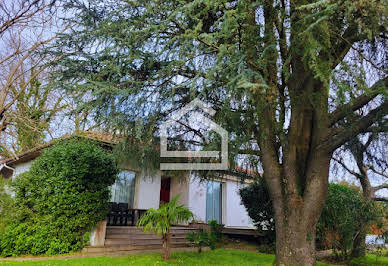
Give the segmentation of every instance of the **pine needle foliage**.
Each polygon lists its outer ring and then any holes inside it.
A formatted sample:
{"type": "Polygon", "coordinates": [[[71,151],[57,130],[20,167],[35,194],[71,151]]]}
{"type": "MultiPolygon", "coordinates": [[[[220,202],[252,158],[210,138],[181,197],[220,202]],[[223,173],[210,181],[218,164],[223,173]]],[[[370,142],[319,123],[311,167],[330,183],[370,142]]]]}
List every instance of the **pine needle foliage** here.
{"type": "MultiPolygon", "coordinates": [[[[69,28],[47,52],[62,59],[56,62],[59,71],[54,74],[55,85],[79,95],[81,109],[92,111],[97,123],[112,131],[128,136],[129,143],[158,146],[160,125],[178,110],[197,97],[217,111],[212,120],[229,132],[229,161],[231,170],[239,162],[264,173],[276,211],[276,222],[283,226],[276,226],[278,265],[312,265],[316,262],[312,255],[315,227],[326,197],[330,159],[334,151],[359,134],[367,132],[388,113],[386,54],[387,5],[385,0],[318,0],[314,1],[298,0],[247,0],[231,1],[225,0],[163,1],[157,0],[123,1],[87,1],[67,0],[66,5],[67,11],[75,16],[68,16],[69,28]],[[297,239],[288,234],[294,230],[301,232],[301,239],[297,239]],[[290,230],[290,226],[301,227],[290,230]]],[[[221,144],[214,134],[184,126],[188,121],[186,117],[169,142],[170,150],[194,147],[210,151],[221,144]]],[[[139,148],[136,158],[140,167],[159,165],[159,160],[150,164],[142,159],[151,158],[161,159],[139,148]]]]}

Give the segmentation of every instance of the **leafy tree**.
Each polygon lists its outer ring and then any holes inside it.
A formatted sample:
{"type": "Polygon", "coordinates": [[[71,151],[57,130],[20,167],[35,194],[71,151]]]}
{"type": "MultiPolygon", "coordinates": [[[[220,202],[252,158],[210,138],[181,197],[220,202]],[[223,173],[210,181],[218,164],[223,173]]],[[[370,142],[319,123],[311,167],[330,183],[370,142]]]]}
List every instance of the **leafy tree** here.
{"type": "Polygon", "coordinates": [[[363,227],[371,226],[372,222],[377,222],[382,216],[381,210],[372,202],[364,200],[360,192],[339,184],[330,184],[329,187],[328,196],[320,219],[317,228],[318,241],[328,249],[333,249],[335,254],[342,259],[348,259],[355,254],[353,250],[358,248],[356,238],[362,231],[363,227]]]}
{"type": "Polygon", "coordinates": [[[88,241],[88,233],[97,223],[105,218],[109,209],[110,187],[115,181],[118,171],[114,157],[95,144],[78,138],[57,143],[51,148],[46,149],[32,164],[30,170],[17,176],[11,187],[14,194],[14,207],[12,211],[15,215],[14,219],[7,223],[4,233],[0,234],[0,255],[5,256],[24,254],[57,254],[68,253],[72,251],[79,251],[88,241]]]}
{"type": "MultiPolygon", "coordinates": [[[[56,73],[57,86],[91,97],[82,108],[93,111],[94,117],[108,128],[126,135],[136,143],[157,144],[160,125],[174,112],[198,96],[217,111],[214,120],[229,132],[230,164],[232,170],[240,155],[253,166],[264,171],[273,205],[276,228],[276,265],[315,265],[315,229],[327,194],[330,159],[334,150],[366,130],[387,113],[386,91],[385,30],[387,26],[385,1],[344,0],[312,1],[248,1],[157,1],[153,0],[131,1],[82,1],[68,0],[66,8],[75,15],[69,18],[69,33],[63,34],[49,53],[64,56],[58,61],[60,71],[56,73]],[[369,104],[370,110],[357,117],[352,113],[369,104]]],[[[181,128],[175,136],[174,145],[182,147],[193,145],[206,149],[219,145],[219,139],[190,127],[184,119],[181,128]]]]}
{"type": "MultiPolygon", "coordinates": [[[[360,183],[364,200],[368,202],[373,201],[379,201],[388,202],[388,197],[379,196],[377,193],[384,189],[388,189],[388,169],[387,152],[386,148],[388,144],[387,140],[387,136],[382,125],[379,125],[374,128],[374,132],[369,132],[353,139],[347,143],[337,151],[335,153],[333,157],[335,164],[334,169],[338,174],[339,170],[344,170],[341,172],[345,172],[345,176],[355,177],[360,183]],[[345,155],[349,155],[348,160],[344,160],[345,155]],[[372,185],[373,183],[377,183],[377,185],[372,185]]],[[[360,232],[356,237],[352,256],[355,257],[365,256],[366,248],[365,238],[368,229],[366,225],[361,225],[360,232]]]]}
{"type": "MultiPolygon", "coordinates": [[[[379,223],[383,215],[382,210],[376,204],[364,200],[359,190],[341,184],[329,184],[328,195],[325,205],[317,226],[317,242],[319,247],[323,249],[333,249],[338,258],[343,259],[347,259],[354,256],[354,249],[358,249],[357,236],[362,232],[362,228],[370,226],[373,223],[379,223]]],[[[240,190],[242,201],[254,223],[259,230],[262,230],[263,223],[269,229],[265,231],[270,245],[275,239],[275,226],[273,220],[274,216],[269,196],[261,196],[255,201],[249,200],[262,194],[268,195],[268,189],[264,183],[258,182],[240,190]]]]}
{"type": "Polygon", "coordinates": [[[159,209],[155,209],[151,208],[144,214],[138,222],[137,226],[144,226],[144,231],[147,232],[154,230],[154,233],[162,235],[163,245],[163,249],[162,258],[167,261],[170,257],[170,242],[171,236],[170,232],[172,225],[174,225],[186,222],[193,218],[193,213],[184,206],[178,204],[179,195],[177,195],[168,203],[162,205],[159,209]]]}

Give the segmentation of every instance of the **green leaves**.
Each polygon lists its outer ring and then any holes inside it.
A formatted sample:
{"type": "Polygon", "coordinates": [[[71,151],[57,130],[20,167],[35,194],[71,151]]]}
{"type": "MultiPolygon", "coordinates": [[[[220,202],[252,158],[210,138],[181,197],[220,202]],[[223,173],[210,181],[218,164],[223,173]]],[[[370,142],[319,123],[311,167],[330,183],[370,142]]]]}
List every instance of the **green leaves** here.
{"type": "Polygon", "coordinates": [[[317,227],[317,237],[320,243],[325,245],[324,248],[333,248],[339,255],[345,258],[350,254],[349,252],[353,247],[354,240],[363,226],[367,226],[374,222],[378,221],[380,214],[375,202],[365,202],[362,197],[359,191],[353,189],[343,185],[335,184],[330,184],[328,194],[327,200],[317,227]]]}
{"type": "Polygon", "coordinates": [[[187,222],[194,217],[192,212],[183,205],[179,205],[178,201],[179,199],[179,195],[177,195],[168,203],[162,204],[159,209],[155,209],[151,208],[144,214],[138,222],[137,226],[144,226],[144,231],[147,232],[154,230],[154,233],[164,235],[169,233],[172,225],[176,225],[187,222]]]}
{"type": "Polygon", "coordinates": [[[257,229],[257,230],[266,235],[267,240],[271,243],[275,240],[275,225],[273,208],[269,193],[268,188],[263,178],[260,178],[258,181],[249,186],[244,187],[239,191],[242,203],[246,209],[249,215],[257,229]],[[263,230],[263,224],[266,227],[263,230]]]}
{"type": "Polygon", "coordinates": [[[114,183],[118,172],[116,162],[113,156],[91,142],[78,138],[73,138],[57,143],[51,148],[46,149],[33,163],[29,171],[18,176],[12,185],[12,189],[15,194],[13,211],[16,215],[6,226],[4,234],[0,235],[0,255],[5,256],[24,254],[45,254],[49,255],[67,253],[80,250],[86,243],[87,239],[86,235],[99,221],[104,220],[109,209],[108,202],[110,198],[110,191],[109,186],[114,183]]]}

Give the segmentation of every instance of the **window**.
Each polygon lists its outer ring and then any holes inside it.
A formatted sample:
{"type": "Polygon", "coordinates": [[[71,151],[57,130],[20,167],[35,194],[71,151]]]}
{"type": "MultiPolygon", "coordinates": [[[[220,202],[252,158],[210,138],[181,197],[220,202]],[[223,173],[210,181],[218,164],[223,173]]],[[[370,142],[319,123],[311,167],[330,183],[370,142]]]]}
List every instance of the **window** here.
{"type": "Polygon", "coordinates": [[[210,221],[211,220],[216,220],[220,225],[221,221],[221,211],[222,207],[221,198],[221,187],[222,187],[220,182],[210,181],[207,182],[206,204],[206,222],[210,221]]]}
{"type": "Polygon", "coordinates": [[[111,201],[113,202],[124,203],[128,203],[129,208],[133,208],[133,204],[135,191],[135,173],[131,171],[123,171],[121,172],[120,172],[115,183],[112,187],[112,194],[111,201]]]}

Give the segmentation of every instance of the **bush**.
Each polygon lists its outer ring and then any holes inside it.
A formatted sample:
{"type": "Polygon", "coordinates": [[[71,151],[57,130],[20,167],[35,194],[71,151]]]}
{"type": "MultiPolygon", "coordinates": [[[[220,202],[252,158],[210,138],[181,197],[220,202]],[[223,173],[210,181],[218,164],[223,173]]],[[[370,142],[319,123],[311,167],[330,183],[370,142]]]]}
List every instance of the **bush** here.
{"type": "Polygon", "coordinates": [[[254,224],[259,232],[265,236],[267,244],[274,243],[276,235],[275,232],[275,225],[273,209],[272,204],[269,193],[268,188],[263,177],[257,181],[249,186],[243,188],[239,191],[242,203],[245,207],[248,213],[254,224]]]}
{"type": "Polygon", "coordinates": [[[69,140],[58,143],[51,148],[46,150],[33,162],[29,171],[19,175],[11,185],[14,195],[15,218],[6,227],[4,233],[0,235],[0,255],[5,256],[13,256],[21,254],[45,254],[50,255],[67,253],[80,250],[87,242],[88,233],[97,223],[105,218],[109,209],[108,202],[110,198],[110,187],[115,181],[118,171],[114,157],[92,142],[74,138],[69,140]]]}
{"type": "Polygon", "coordinates": [[[201,228],[199,232],[192,232],[188,233],[186,237],[189,242],[198,249],[198,253],[201,253],[202,251],[202,247],[207,246],[209,246],[213,251],[215,248],[215,240],[210,238],[212,237],[210,233],[209,232],[202,229],[201,228]]]}
{"type": "MultiPolygon", "coordinates": [[[[329,184],[328,195],[325,206],[317,226],[317,247],[321,249],[334,249],[338,257],[344,258],[347,257],[353,247],[353,243],[356,235],[360,232],[361,227],[378,220],[381,216],[381,213],[374,202],[365,202],[362,197],[359,191],[348,187],[344,185],[334,184],[329,184]]],[[[267,187],[264,181],[262,180],[240,190],[240,195],[243,203],[258,230],[265,233],[267,238],[267,244],[275,244],[275,226],[273,216],[273,210],[267,187]],[[264,225],[270,230],[262,230],[264,225]]]]}
{"type": "Polygon", "coordinates": [[[258,252],[268,254],[275,254],[276,250],[275,244],[274,243],[271,243],[267,244],[260,244],[257,249],[258,249],[258,252]]]}
{"type": "Polygon", "coordinates": [[[222,230],[224,226],[220,224],[218,224],[216,220],[211,220],[207,223],[210,225],[210,231],[206,231],[202,229],[198,232],[192,232],[187,234],[187,240],[194,246],[198,248],[198,253],[201,253],[202,249],[202,247],[207,246],[209,246],[211,250],[215,249],[218,242],[222,241],[222,230]]]}
{"type": "Polygon", "coordinates": [[[362,227],[380,219],[380,213],[374,201],[365,203],[359,191],[353,189],[343,185],[335,184],[329,184],[328,196],[317,227],[317,244],[322,248],[329,249],[333,249],[336,256],[340,259],[348,259],[350,253],[353,247],[354,240],[362,227]]]}
{"type": "Polygon", "coordinates": [[[0,234],[4,233],[6,225],[12,221],[14,216],[15,216],[14,205],[14,201],[11,196],[8,190],[10,182],[11,181],[4,179],[0,174],[0,234]]]}

